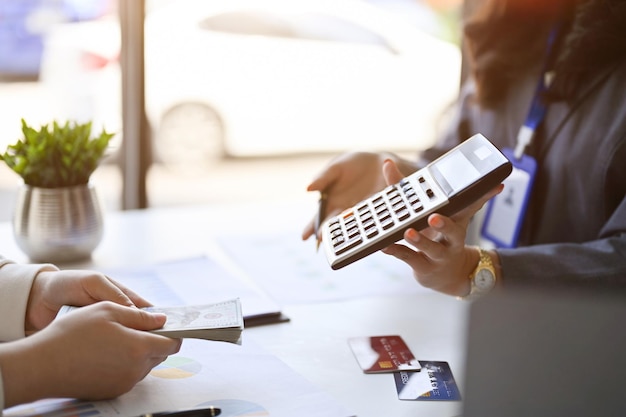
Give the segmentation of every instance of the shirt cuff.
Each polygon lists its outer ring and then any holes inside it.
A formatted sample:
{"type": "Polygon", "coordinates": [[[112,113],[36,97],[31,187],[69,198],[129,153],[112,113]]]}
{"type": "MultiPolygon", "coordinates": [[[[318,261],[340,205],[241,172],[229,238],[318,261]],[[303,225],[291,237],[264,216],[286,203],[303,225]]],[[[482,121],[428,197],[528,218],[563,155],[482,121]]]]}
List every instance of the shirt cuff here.
{"type": "Polygon", "coordinates": [[[59,270],[54,265],[48,264],[16,264],[0,258],[0,341],[10,341],[25,337],[25,315],[30,292],[35,276],[42,271],[52,271],[59,270]]]}

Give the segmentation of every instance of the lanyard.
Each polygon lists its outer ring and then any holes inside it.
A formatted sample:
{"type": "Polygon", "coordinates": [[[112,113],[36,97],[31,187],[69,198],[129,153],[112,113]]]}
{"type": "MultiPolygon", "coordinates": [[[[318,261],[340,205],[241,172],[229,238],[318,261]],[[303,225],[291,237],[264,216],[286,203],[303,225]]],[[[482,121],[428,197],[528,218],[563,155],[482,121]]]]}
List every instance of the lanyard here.
{"type": "Polygon", "coordinates": [[[543,99],[543,94],[549,86],[554,74],[548,70],[552,56],[554,52],[554,46],[558,31],[558,26],[550,32],[547,46],[546,57],[531,103],[525,122],[521,127],[518,133],[516,146],[514,152],[514,156],[517,160],[521,159],[527,146],[531,143],[537,129],[544,119],[547,109],[547,107],[543,99]]]}

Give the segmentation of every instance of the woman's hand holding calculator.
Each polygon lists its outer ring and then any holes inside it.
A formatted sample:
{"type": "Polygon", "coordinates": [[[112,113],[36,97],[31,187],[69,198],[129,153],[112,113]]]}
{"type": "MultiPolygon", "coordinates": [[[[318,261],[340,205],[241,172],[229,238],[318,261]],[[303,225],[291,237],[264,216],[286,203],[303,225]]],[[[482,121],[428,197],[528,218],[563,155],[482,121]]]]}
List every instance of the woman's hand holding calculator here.
{"type": "MultiPolygon", "coordinates": [[[[413,162],[403,159],[393,153],[350,152],[333,159],[329,164],[307,187],[307,191],[316,191],[326,193],[326,212],[322,214],[324,219],[338,214],[345,209],[381,190],[389,184],[384,179],[382,166],[385,160],[389,159],[395,161],[407,175],[418,169],[413,162]]],[[[315,234],[315,216],[305,227],[302,233],[302,239],[306,240],[315,234]]]]}

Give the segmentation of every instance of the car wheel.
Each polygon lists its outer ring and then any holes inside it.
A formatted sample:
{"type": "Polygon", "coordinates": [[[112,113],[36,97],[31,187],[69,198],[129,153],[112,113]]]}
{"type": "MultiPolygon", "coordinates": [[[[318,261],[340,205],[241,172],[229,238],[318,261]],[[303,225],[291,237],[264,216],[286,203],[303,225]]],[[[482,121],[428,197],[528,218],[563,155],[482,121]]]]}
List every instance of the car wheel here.
{"type": "Polygon", "coordinates": [[[207,167],[225,156],[224,132],[223,122],[217,112],[208,105],[201,103],[183,103],[173,107],[167,111],[161,119],[159,127],[155,134],[155,143],[156,160],[171,168],[192,171],[200,170],[207,167]]]}

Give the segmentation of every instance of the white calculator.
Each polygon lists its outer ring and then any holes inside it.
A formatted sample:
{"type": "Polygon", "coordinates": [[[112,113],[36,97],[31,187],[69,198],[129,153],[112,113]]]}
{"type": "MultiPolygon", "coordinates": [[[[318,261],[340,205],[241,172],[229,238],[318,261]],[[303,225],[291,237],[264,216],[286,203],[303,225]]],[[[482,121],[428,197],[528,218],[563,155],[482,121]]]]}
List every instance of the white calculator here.
{"type": "Polygon", "coordinates": [[[322,241],[328,261],[332,269],[339,269],[402,239],[404,231],[408,228],[423,229],[427,227],[427,219],[430,214],[436,212],[449,217],[472,203],[502,182],[512,172],[512,165],[502,152],[481,134],[476,134],[419,170],[346,210],[337,216],[327,219],[322,228],[322,241]]]}

